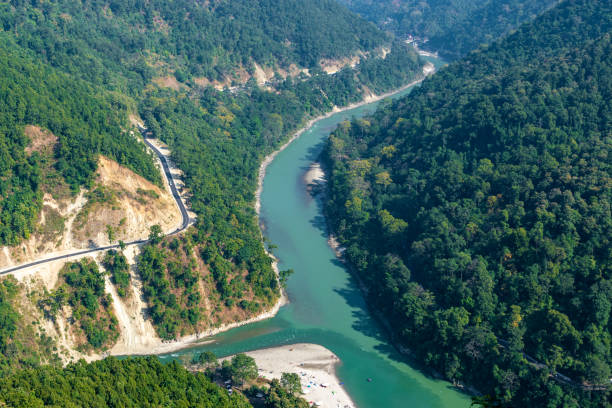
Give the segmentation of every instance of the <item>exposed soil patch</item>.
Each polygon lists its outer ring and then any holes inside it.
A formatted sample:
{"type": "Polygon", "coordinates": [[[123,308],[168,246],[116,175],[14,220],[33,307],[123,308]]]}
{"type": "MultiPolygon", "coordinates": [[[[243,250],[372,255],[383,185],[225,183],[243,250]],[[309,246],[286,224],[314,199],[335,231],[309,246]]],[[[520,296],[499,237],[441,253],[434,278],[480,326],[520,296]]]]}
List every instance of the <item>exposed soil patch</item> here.
{"type": "Polygon", "coordinates": [[[154,77],[153,82],[160,87],[165,88],[169,88],[178,91],[182,89],[187,88],[184,84],[180,83],[173,75],[167,75],[169,76],[155,78],[154,77]]]}
{"type": "Polygon", "coordinates": [[[100,157],[96,180],[96,188],[92,192],[103,191],[103,194],[90,194],[88,202],[77,216],[77,226],[74,237],[83,244],[92,241],[98,245],[101,245],[121,240],[126,241],[147,237],[151,226],[157,224],[165,231],[174,229],[181,220],[180,214],[171,195],[130,170],[102,156],[100,157]]]}
{"type": "Polygon", "coordinates": [[[43,207],[40,215],[37,231],[19,246],[0,248],[0,268],[30,261],[49,255],[92,246],[108,245],[111,241],[116,244],[120,239],[126,242],[147,237],[151,226],[159,223],[164,231],[174,230],[181,222],[181,215],[171,195],[166,189],[162,189],[128,169],[105,157],[100,158],[93,191],[83,191],[74,197],[59,174],[55,174],[52,162],[44,165],[48,167],[43,184],[43,207]]]}
{"type": "Polygon", "coordinates": [[[106,293],[105,278],[96,261],[91,258],[85,258],[79,261],[68,263],[61,269],[56,286],[50,291],[45,290],[38,298],[36,303],[46,319],[52,321],[57,328],[64,328],[70,341],[69,348],[78,350],[87,354],[112,347],[119,336],[119,328],[114,312],[112,297],[106,293]]]}
{"type": "Polygon", "coordinates": [[[26,154],[31,154],[34,152],[44,153],[48,153],[52,152],[54,147],[57,142],[57,138],[54,134],[49,131],[38,126],[29,125],[25,127],[24,132],[25,136],[29,138],[30,143],[25,149],[26,154]]]}
{"type": "Polygon", "coordinates": [[[322,59],[320,62],[321,69],[328,74],[331,75],[336,73],[345,67],[348,66],[354,67],[359,63],[362,57],[361,55],[356,55],[350,58],[349,57],[334,60],[330,59],[322,59]]]}

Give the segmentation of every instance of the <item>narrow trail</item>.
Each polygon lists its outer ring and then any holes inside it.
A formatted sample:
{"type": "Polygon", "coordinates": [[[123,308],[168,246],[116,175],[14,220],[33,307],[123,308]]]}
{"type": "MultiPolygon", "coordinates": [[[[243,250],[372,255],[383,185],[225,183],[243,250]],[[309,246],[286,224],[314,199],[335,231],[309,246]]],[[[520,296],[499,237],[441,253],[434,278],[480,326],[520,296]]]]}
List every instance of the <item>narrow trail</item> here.
{"type": "MultiPolygon", "coordinates": [[[[139,126],[139,130],[142,134],[144,143],[158,156],[162,165],[164,175],[167,181],[174,199],[181,213],[182,219],[182,223],[180,227],[165,235],[170,236],[183,232],[194,222],[189,217],[187,209],[183,202],[173,179],[167,159],[158,148],[149,141],[146,136],[147,129],[139,126]]],[[[121,248],[119,244],[96,247],[84,250],[80,250],[73,252],[48,258],[40,259],[36,261],[30,262],[0,270],[0,276],[10,274],[29,267],[45,264],[55,261],[105,251],[111,249],[121,248]]],[[[140,245],[148,242],[147,238],[140,240],[136,240],[124,243],[125,246],[140,245]]]]}

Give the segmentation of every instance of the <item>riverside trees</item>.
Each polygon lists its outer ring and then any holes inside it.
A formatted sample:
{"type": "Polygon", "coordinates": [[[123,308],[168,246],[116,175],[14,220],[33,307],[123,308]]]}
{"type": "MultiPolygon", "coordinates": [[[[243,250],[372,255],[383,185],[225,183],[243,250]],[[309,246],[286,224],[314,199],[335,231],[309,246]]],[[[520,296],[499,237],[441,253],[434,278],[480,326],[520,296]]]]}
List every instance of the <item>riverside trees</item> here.
{"type": "Polygon", "coordinates": [[[330,139],[325,153],[330,167],[328,215],[352,265],[368,287],[371,301],[392,320],[395,338],[448,378],[473,384],[486,394],[497,395],[508,405],[568,406],[579,400],[580,406],[610,406],[610,393],[606,391],[612,368],[610,312],[612,304],[610,242],[612,234],[610,167],[612,117],[608,101],[612,99],[611,43],[612,11],[608,2],[567,1],[505,39],[442,70],[407,97],[385,106],[373,118],[342,124],[330,139]],[[544,365],[524,359],[523,351],[544,365]],[[592,384],[600,385],[598,393],[588,390],[592,384]],[[571,384],[564,383],[558,372],[571,379],[571,384]]]}

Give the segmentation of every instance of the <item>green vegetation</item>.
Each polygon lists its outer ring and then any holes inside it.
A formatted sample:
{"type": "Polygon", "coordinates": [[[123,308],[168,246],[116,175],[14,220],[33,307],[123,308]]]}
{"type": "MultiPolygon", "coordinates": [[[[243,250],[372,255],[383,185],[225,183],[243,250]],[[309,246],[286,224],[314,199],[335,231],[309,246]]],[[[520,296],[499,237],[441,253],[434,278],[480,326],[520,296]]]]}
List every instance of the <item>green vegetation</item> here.
{"type": "Polygon", "coordinates": [[[263,307],[270,306],[277,298],[278,285],[268,257],[263,253],[261,260],[262,264],[247,267],[246,261],[234,263],[214,253],[212,245],[201,239],[198,231],[191,230],[181,236],[164,238],[153,230],[151,234],[152,239],[144,248],[137,261],[137,267],[143,283],[143,294],[150,306],[149,313],[158,334],[164,339],[170,340],[182,335],[201,331],[207,328],[227,322],[228,318],[245,318],[261,311],[263,307]],[[267,271],[264,267],[269,268],[268,281],[263,281],[262,274],[267,271]],[[211,309],[206,309],[203,300],[206,296],[211,309]]]}
{"type": "Polygon", "coordinates": [[[257,379],[258,375],[258,369],[253,358],[245,354],[240,353],[232,357],[231,360],[224,360],[221,368],[223,377],[230,378],[235,383],[239,385],[244,385],[245,382],[257,379]]]}
{"type": "Polygon", "coordinates": [[[345,255],[367,289],[369,301],[390,320],[395,340],[450,380],[471,384],[485,394],[498,396],[504,406],[612,407],[609,379],[612,365],[612,251],[611,178],[612,128],[612,7],[608,1],[568,0],[507,38],[439,72],[406,98],[385,106],[371,118],[342,124],[330,139],[325,154],[330,173],[327,210],[332,227],[346,250],[345,255]]]}
{"type": "Polygon", "coordinates": [[[144,248],[138,259],[138,270],[143,282],[143,293],[150,307],[149,313],[159,335],[164,339],[173,339],[181,335],[202,331],[206,328],[226,322],[228,318],[246,317],[258,312],[265,306],[271,305],[277,297],[278,284],[270,265],[270,261],[264,253],[261,259],[262,264],[247,267],[245,261],[233,263],[214,253],[211,245],[200,239],[199,231],[192,231],[181,236],[164,238],[152,227],[151,240],[144,248]],[[264,265],[270,269],[267,282],[262,281],[262,273],[266,271],[264,265]],[[206,310],[203,300],[205,296],[212,307],[206,310]]]}
{"type": "Polygon", "coordinates": [[[292,395],[298,395],[302,393],[302,387],[300,378],[298,374],[294,373],[282,373],[280,381],[281,385],[292,395]]]}
{"type": "Polygon", "coordinates": [[[307,67],[315,66],[321,58],[339,58],[370,50],[388,41],[387,37],[372,24],[365,22],[332,0],[314,0],[307,2],[296,0],[225,1],[193,2],[158,0],[149,1],[137,0],[129,2],[114,0],[82,4],[63,0],[38,5],[28,2],[13,2],[0,5],[0,19],[4,30],[14,34],[19,45],[32,51],[49,64],[94,83],[101,83],[107,88],[133,94],[149,83],[154,76],[172,74],[181,83],[196,77],[218,80],[231,77],[236,68],[243,67],[252,72],[253,62],[284,69],[293,63],[307,67]]]}
{"type": "Polygon", "coordinates": [[[216,367],[218,364],[217,358],[215,354],[214,353],[209,351],[206,351],[194,356],[191,363],[196,364],[198,364],[205,367],[210,366],[216,367]]]}
{"type": "Polygon", "coordinates": [[[276,379],[269,381],[259,377],[256,363],[253,358],[245,354],[238,354],[229,359],[225,359],[220,366],[216,357],[212,352],[207,351],[193,357],[192,363],[206,369],[205,373],[210,379],[219,382],[223,381],[229,389],[235,390],[237,385],[256,407],[277,408],[306,408],[310,405],[300,397],[301,391],[300,377],[294,373],[282,373],[280,381],[276,379]],[[231,382],[228,386],[227,381],[231,382]]]}
{"type": "MultiPolygon", "coordinates": [[[[43,192],[73,193],[87,186],[91,204],[112,205],[114,192],[95,186],[91,180],[101,153],[159,184],[160,176],[144,146],[131,135],[127,115],[139,113],[149,130],[169,144],[174,160],[184,172],[198,224],[179,237],[163,237],[160,228],[155,228],[137,263],[152,321],[161,338],[171,339],[231,320],[246,318],[273,304],[279,295],[279,284],[263,247],[253,208],[258,163],[309,119],[335,107],[360,100],[367,89],[379,93],[414,80],[423,64],[409,47],[393,43],[386,35],[330,0],[235,1],[215,0],[209,2],[147,1],[105,1],[82,4],[61,0],[52,2],[12,2],[0,4],[2,96],[5,103],[0,110],[0,244],[17,244],[32,233],[40,212],[43,192]],[[52,152],[39,164],[40,153],[25,153],[28,142],[22,129],[31,123],[51,132],[59,139],[52,152]],[[361,52],[369,57],[355,69],[346,68],[333,75],[325,75],[319,67],[319,60],[352,57],[361,52]],[[245,78],[254,73],[256,63],[279,74],[269,82],[270,90],[258,89],[253,79],[244,85],[245,78]],[[222,92],[203,85],[215,81],[240,85],[222,92]],[[180,84],[178,92],[154,85],[166,81],[180,84]],[[377,56],[382,45],[393,48],[385,60],[377,56]],[[309,74],[296,74],[302,68],[309,68],[309,74]],[[48,182],[53,188],[41,188],[48,182]]],[[[69,366],[65,371],[42,367],[19,377],[25,388],[0,386],[8,405],[141,405],[142,394],[110,390],[111,376],[104,371],[112,365],[116,371],[112,386],[134,383],[122,370],[139,372],[139,363],[103,363],[69,366]],[[58,382],[58,387],[40,386],[33,378],[38,376],[58,382]],[[69,387],[75,390],[71,395],[61,390],[69,387]],[[94,393],[90,383],[101,383],[94,393]]],[[[66,305],[71,306],[73,322],[69,328],[80,340],[83,351],[107,349],[117,339],[118,329],[110,300],[104,293],[104,277],[92,262],[69,263],[61,274],[59,287],[38,302],[46,317],[53,318],[66,305]]],[[[103,260],[121,297],[126,295],[130,283],[123,256],[115,251],[103,260]]],[[[150,405],[181,405],[180,392],[174,399],[160,399],[163,389],[152,387],[150,405]]],[[[87,207],[77,221],[77,226],[86,223],[87,207]]],[[[279,404],[284,404],[286,391],[279,387],[279,404]]],[[[117,232],[110,227],[105,231],[112,242],[117,232]]],[[[138,195],[145,201],[152,192],[139,191],[138,195]]],[[[195,392],[198,398],[206,399],[208,394],[195,392]]]]}
{"type": "Polygon", "coordinates": [[[279,271],[279,277],[278,277],[281,287],[285,288],[287,283],[288,278],[294,273],[294,270],[293,269],[289,269],[287,270],[283,270],[279,271]]]}
{"type": "MultiPolygon", "coordinates": [[[[89,194],[90,202],[78,217],[76,227],[84,226],[91,204],[113,205],[112,191],[92,186],[91,179],[100,152],[159,181],[159,175],[141,144],[135,142],[125,121],[128,112],[138,111],[153,134],[168,143],[193,195],[190,202],[199,219],[196,228],[181,238],[181,251],[172,250],[173,240],[163,240],[158,233],[138,261],[152,318],[161,336],[166,339],[224,321],[249,316],[272,304],[279,295],[278,282],[263,248],[252,207],[259,162],[309,118],[361,99],[366,87],[378,93],[407,83],[420,71],[422,63],[409,47],[393,43],[391,53],[383,60],[374,48],[392,44],[387,36],[331,0],[299,1],[212,1],[205,4],[161,1],[110,2],[79,4],[63,0],[50,3],[17,2],[0,5],[3,38],[28,61],[34,56],[43,62],[25,76],[34,84],[57,76],[57,84],[32,93],[41,94],[70,85],[76,89],[73,99],[61,94],[43,104],[49,109],[36,117],[58,118],[58,124],[29,120],[52,131],[59,139],[57,165],[74,191],[82,184],[93,189],[89,194]],[[203,81],[237,79],[236,75],[255,71],[254,63],[283,72],[309,66],[311,74],[285,78],[279,75],[271,81],[273,92],[260,89],[252,82],[224,93],[201,85],[203,81]],[[353,56],[360,51],[370,56],[355,69],[346,68],[333,75],[325,75],[318,66],[319,60],[353,56]],[[156,88],[152,79],[172,75],[184,85],[179,91],[156,88]],[[211,310],[203,310],[202,296],[211,296],[211,310]],[[67,104],[71,110],[61,117],[53,110],[67,104]]],[[[6,242],[14,244],[28,236],[41,209],[35,158],[31,158],[32,174],[26,179],[23,164],[12,185],[23,185],[25,197],[15,194],[10,184],[3,192],[0,232],[6,242]],[[27,216],[17,216],[27,210],[27,216]]],[[[18,72],[7,72],[7,84],[22,81],[18,72]]],[[[105,231],[112,242],[117,232],[110,227],[105,231]]],[[[145,201],[151,192],[138,191],[145,201]]],[[[21,93],[12,96],[19,100],[21,93]]]]}
{"type": "Polygon", "coordinates": [[[420,43],[427,39],[426,48],[438,52],[447,59],[456,59],[479,47],[482,43],[489,43],[516,28],[522,23],[531,20],[544,11],[558,2],[558,0],[405,0],[394,1],[388,0],[338,0],[351,9],[379,25],[382,29],[391,31],[403,38],[411,35],[418,38],[420,43]]]}
{"type": "MultiPolygon", "coordinates": [[[[192,194],[190,204],[197,217],[196,230],[185,237],[208,268],[220,301],[231,308],[235,303],[251,314],[261,310],[262,306],[273,304],[279,295],[277,279],[262,245],[253,207],[258,168],[263,156],[279,146],[286,138],[310,117],[328,111],[335,105],[347,104],[362,99],[362,85],[355,77],[363,74],[358,66],[357,73],[348,68],[331,77],[323,73],[298,82],[289,79],[278,85],[279,93],[266,92],[255,86],[238,94],[220,93],[209,88],[191,95],[178,95],[168,90],[152,92],[141,107],[142,115],[152,132],[171,146],[174,159],[185,175],[185,181],[192,194]]],[[[139,260],[146,295],[152,308],[155,323],[162,338],[172,338],[181,332],[182,319],[176,318],[189,312],[191,325],[198,326],[202,315],[199,304],[189,307],[186,301],[176,303],[170,293],[176,289],[184,293],[176,299],[188,297],[199,290],[195,282],[206,275],[206,271],[195,267],[197,260],[172,259],[171,251],[152,248],[160,245],[161,237],[147,247],[139,260]],[[189,270],[195,281],[190,280],[186,283],[168,276],[170,270],[189,270]]],[[[421,63],[409,49],[398,45],[398,57],[387,56],[388,63],[378,58],[378,65],[390,64],[396,74],[389,76],[385,83],[365,83],[376,89],[407,82],[415,77],[421,63]]],[[[371,68],[375,63],[366,63],[371,68]]]]}
{"type": "Polygon", "coordinates": [[[266,408],[283,408],[287,407],[296,408],[308,408],[310,403],[296,395],[291,390],[287,388],[276,379],[271,381],[270,386],[266,394],[266,408]]]}
{"type": "Polygon", "coordinates": [[[43,311],[46,317],[55,320],[58,312],[66,305],[70,306],[72,311],[72,329],[81,331],[85,338],[78,346],[83,350],[93,349],[100,350],[112,346],[119,336],[119,329],[117,321],[112,310],[112,300],[109,295],[105,294],[104,288],[105,284],[103,275],[99,270],[94,260],[84,259],[78,262],[67,263],[60,273],[60,283],[56,289],[39,301],[39,306],[43,311]]]}
{"type": "Polygon", "coordinates": [[[31,143],[23,132],[25,125],[33,124],[50,130],[58,139],[54,152],[55,167],[74,192],[83,185],[91,183],[98,154],[104,154],[156,182],[160,182],[160,176],[146,150],[122,129],[126,114],[126,107],[120,99],[93,86],[77,80],[34,61],[15,47],[5,34],[0,33],[3,40],[0,49],[0,97],[3,101],[0,111],[0,210],[0,245],[15,245],[33,232],[42,205],[41,182],[47,177],[41,173],[40,153],[27,154],[24,149],[31,143]]]}
{"type": "Polygon", "coordinates": [[[0,245],[15,245],[32,233],[41,207],[40,183],[47,175],[41,174],[36,155],[28,156],[23,149],[29,144],[22,132],[23,126],[31,124],[48,129],[59,138],[55,153],[56,167],[74,192],[82,185],[89,186],[98,154],[103,154],[157,183],[160,177],[145,149],[125,131],[127,112],[133,108],[154,76],[172,73],[180,80],[202,77],[212,80],[230,77],[239,66],[252,73],[254,61],[269,66],[288,68],[292,64],[313,66],[322,58],[339,58],[370,50],[389,41],[381,32],[330,0],[319,0],[307,3],[293,0],[277,1],[214,1],[207,4],[160,1],[106,2],[83,5],[64,0],[50,3],[14,2],[0,4],[2,46],[0,54],[1,94],[4,103],[0,113],[0,174],[0,245]],[[135,99],[111,91],[119,91],[135,99]]]}
{"type": "Polygon", "coordinates": [[[238,393],[230,395],[223,389],[210,381],[205,375],[200,373],[192,374],[176,362],[162,364],[156,357],[140,358],[131,358],[119,360],[112,357],[89,364],[82,361],[60,368],[45,366],[34,369],[20,371],[0,379],[0,405],[29,408],[47,406],[80,407],[180,407],[231,408],[247,408],[251,407],[245,397],[238,393]]]}
{"type": "MultiPolygon", "coordinates": [[[[12,372],[0,377],[0,404],[17,408],[25,408],[49,406],[92,407],[193,407],[218,408],[248,408],[253,407],[241,392],[229,392],[214,383],[209,377],[215,373],[191,373],[175,361],[163,365],[157,357],[139,357],[119,360],[113,357],[88,364],[83,361],[71,364],[63,368],[46,366],[12,372]]],[[[249,390],[245,394],[255,396],[258,391],[265,395],[265,408],[305,408],[309,406],[306,401],[289,393],[278,380],[273,380],[268,387],[252,387],[254,393],[249,390]]],[[[240,373],[248,371],[246,378],[251,383],[257,378],[257,368],[249,357],[237,354],[229,363],[236,375],[243,379],[240,373]]]]}
{"type": "Polygon", "coordinates": [[[145,196],[143,197],[142,198],[142,204],[147,203],[147,199],[158,199],[161,197],[160,196],[156,191],[152,190],[147,190],[139,188],[137,190],[137,194],[140,196],[145,196]]]}
{"type": "Polygon", "coordinates": [[[5,277],[0,282],[0,378],[16,369],[35,367],[42,363],[57,365],[60,361],[55,352],[55,347],[52,339],[43,334],[39,334],[37,323],[32,316],[25,316],[20,313],[19,308],[25,298],[23,286],[12,277],[5,277]]]}
{"type": "Polygon", "coordinates": [[[129,267],[127,259],[123,253],[115,250],[108,250],[103,261],[103,265],[108,272],[110,273],[112,282],[115,284],[118,294],[122,297],[126,297],[130,286],[130,278],[129,267]]]}
{"type": "MultiPolygon", "coordinates": [[[[197,332],[204,317],[203,312],[202,295],[198,283],[200,278],[196,261],[193,255],[193,246],[187,237],[173,238],[168,248],[165,247],[166,240],[162,242],[161,238],[154,238],[152,242],[145,246],[138,260],[138,270],[143,282],[143,294],[150,307],[149,313],[159,336],[164,339],[172,339],[182,334],[197,332]]],[[[154,230],[151,236],[156,236],[154,230]]]]}
{"type": "Polygon", "coordinates": [[[58,211],[52,208],[44,208],[44,224],[38,228],[38,232],[41,234],[44,239],[48,241],[52,241],[63,234],[65,226],[65,220],[58,211]]]}

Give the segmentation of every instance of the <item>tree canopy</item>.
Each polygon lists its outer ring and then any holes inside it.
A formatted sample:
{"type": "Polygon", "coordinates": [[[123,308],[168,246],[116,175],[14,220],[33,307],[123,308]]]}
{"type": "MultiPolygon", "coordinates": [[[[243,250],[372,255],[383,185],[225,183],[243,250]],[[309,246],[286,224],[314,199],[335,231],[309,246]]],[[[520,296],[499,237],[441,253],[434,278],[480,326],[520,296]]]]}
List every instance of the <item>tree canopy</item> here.
{"type": "Polygon", "coordinates": [[[251,406],[244,396],[238,393],[228,394],[224,389],[213,383],[202,373],[191,374],[177,362],[162,364],[157,357],[117,359],[112,357],[88,364],[82,361],[60,368],[46,366],[20,371],[0,379],[0,401],[8,406],[25,408],[49,406],[94,407],[182,407],[225,408],[247,408],[251,406]]]}
{"type": "Polygon", "coordinates": [[[439,53],[448,59],[457,59],[484,44],[489,43],[517,28],[524,22],[529,21],[550,7],[559,2],[558,0],[394,0],[338,0],[349,8],[375,23],[384,30],[391,31],[402,38],[413,36],[420,45],[439,53]]]}
{"type": "Polygon", "coordinates": [[[370,301],[392,320],[393,335],[401,344],[413,350],[420,359],[453,381],[462,381],[513,406],[610,406],[611,347],[612,263],[611,167],[612,91],[612,10],[608,1],[568,0],[503,40],[440,71],[409,96],[385,106],[371,118],[342,124],[329,140],[326,153],[330,174],[327,210],[333,229],[346,249],[345,255],[368,289],[370,301]]]}

